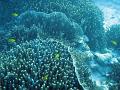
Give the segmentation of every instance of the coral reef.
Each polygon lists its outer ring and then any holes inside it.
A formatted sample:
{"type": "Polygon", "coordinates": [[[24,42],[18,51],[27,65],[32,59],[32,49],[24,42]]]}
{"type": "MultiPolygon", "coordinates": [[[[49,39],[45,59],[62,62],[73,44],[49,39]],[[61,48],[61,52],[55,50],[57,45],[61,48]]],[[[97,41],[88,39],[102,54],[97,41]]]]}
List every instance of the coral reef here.
{"type": "Polygon", "coordinates": [[[106,34],[106,38],[105,39],[105,34],[103,26],[103,16],[101,11],[95,5],[91,0],[27,0],[29,1],[23,0],[24,1],[18,0],[9,0],[7,3],[7,0],[2,0],[4,1],[0,1],[0,7],[1,5],[0,12],[1,12],[0,17],[0,22],[3,20],[2,24],[0,23],[0,66],[0,89],[4,89],[9,90],[13,89],[22,90],[40,90],[38,89],[45,90],[82,90],[82,87],[87,90],[101,90],[110,88],[110,90],[116,86],[112,84],[120,83],[117,79],[119,79],[119,65],[117,56],[111,52],[109,53],[103,53],[106,47],[106,39],[107,38],[107,42],[108,48],[114,48],[115,50],[119,50],[120,42],[119,44],[120,38],[120,26],[116,25],[112,26],[106,34]],[[114,58],[116,56],[117,60],[114,58]]]}
{"type": "MultiPolygon", "coordinates": [[[[43,38],[52,38],[59,41],[64,43],[65,44],[70,46],[74,46],[74,43],[77,42],[79,43],[81,41],[81,37],[84,35],[80,25],[79,25],[76,23],[69,20],[66,15],[60,12],[55,12],[48,14],[41,12],[30,11],[26,11],[17,18],[17,22],[12,26],[9,28],[9,32],[5,33],[8,34],[6,38],[3,40],[7,42],[5,43],[4,42],[4,47],[7,47],[8,50],[12,47],[23,42],[35,39],[38,37],[43,38]],[[6,41],[11,37],[16,39],[16,42],[14,43],[10,43],[6,41]]],[[[0,43],[1,45],[3,44],[1,43],[0,43]]],[[[0,48],[4,48],[2,47],[0,47],[0,48]]]]}
{"type": "Polygon", "coordinates": [[[3,89],[11,90],[14,89],[20,89],[36,90],[40,90],[38,89],[45,90],[67,90],[72,89],[77,90],[82,90],[81,86],[79,84],[76,76],[74,71],[73,62],[71,57],[70,54],[65,46],[60,43],[53,40],[41,40],[35,39],[35,40],[28,42],[26,40],[26,42],[16,46],[16,47],[11,49],[5,53],[0,53],[0,88],[3,89]]]}
{"type": "Polygon", "coordinates": [[[42,12],[28,11],[24,13],[19,16],[17,20],[17,24],[22,25],[20,24],[24,25],[24,26],[29,28],[34,25],[37,26],[41,27],[42,29],[41,33],[43,33],[45,37],[46,36],[48,38],[53,37],[51,38],[58,39],[60,41],[68,41],[69,43],[72,42],[76,42],[74,41],[78,42],[79,41],[81,36],[83,35],[83,30],[82,32],[81,26],[74,22],[70,21],[70,20],[64,13],[60,12],[53,12],[49,14],[44,13],[42,12]]]}
{"type": "MultiPolygon", "coordinates": [[[[63,13],[70,19],[82,26],[82,28],[85,34],[88,36],[89,40],[88,44],[91,49],[91,50],[96,51],[103,51],[106,46],[105,40],[104,37],[103,19],[102,13],[95,5],[92,1],[93,0],[74,0],[76,1],[70,0],[33,0],[35,1],[31,0],[27,1],[16,0],[10,3],[7,3],[7,5],[9,9],[7,11],[6,9],[8,8],[4,7],[1,8],[3,8],[2,12],[9,11],[7,12],[10,12],[5,15],[3,15],[3,17],[7,17],[9,18],[10,13],[14,12],[18,12],[20,14],[26,11],[28,11],[32,10],[40,12],[44,12],[48,14],[54,12],[61,12],[63,13]],[[20,2],[22,3],[19,3],[20,2]]],[[[6,5],[5,1],[0,1],[2,2],[5,7],[6,5]]],[[[13,18],[12,20],[16,19],[13,17],[10,17],[13,18]]]]}

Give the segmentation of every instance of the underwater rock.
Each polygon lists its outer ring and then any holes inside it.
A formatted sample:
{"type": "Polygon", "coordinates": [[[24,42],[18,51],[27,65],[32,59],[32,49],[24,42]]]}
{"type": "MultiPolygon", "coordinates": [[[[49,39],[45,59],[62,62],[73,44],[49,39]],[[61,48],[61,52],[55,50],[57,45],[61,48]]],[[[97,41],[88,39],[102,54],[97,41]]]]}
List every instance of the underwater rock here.
{"type": "Polygon", "coordinates": [[[53,40],[44,40],[36,39],[32,41],[27,41],[15,47],[4,53],[0,53],[0,88],[2,89],[9,90],[14,89],[21,90],[25,89],[30,90],[39,90],[37,89],[46,90],[72,90],[70,89],[77,90],[83,90],[81,86],[79,84],[75,73],[74,70],[73,62],[70,54],[68,51],[67,47],[66,47],[60,43],[53,40]]]}

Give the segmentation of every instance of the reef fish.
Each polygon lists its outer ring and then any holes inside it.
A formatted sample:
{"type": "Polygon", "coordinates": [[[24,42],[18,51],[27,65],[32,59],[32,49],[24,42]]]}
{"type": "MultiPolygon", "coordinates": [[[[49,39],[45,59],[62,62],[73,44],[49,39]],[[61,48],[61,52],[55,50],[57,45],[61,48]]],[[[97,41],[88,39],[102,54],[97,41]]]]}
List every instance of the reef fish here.
{"type": "Polygon", "coordinates": [[[112,39],[111,43],[116,46],[117,45],[118,45],[117,41],[113,40],[112,39]]]}
{"type": "Polygon", "coordinates": [[[15,38],[9,38],[8,41],[9,43],[13,43],[17,41],[16,40],[15,38]]]}
{"type": "Polygon", "coordinates": [[[15,12],[11,14],[13,15],[12,16],[16,17],[20,15],[19,14],[15,12]]]}
{"type": "Polygon", "coordinates": [[[44,81],[48,80],[48,75],[46,75],[42,77],[43,82],[44,81]]]}

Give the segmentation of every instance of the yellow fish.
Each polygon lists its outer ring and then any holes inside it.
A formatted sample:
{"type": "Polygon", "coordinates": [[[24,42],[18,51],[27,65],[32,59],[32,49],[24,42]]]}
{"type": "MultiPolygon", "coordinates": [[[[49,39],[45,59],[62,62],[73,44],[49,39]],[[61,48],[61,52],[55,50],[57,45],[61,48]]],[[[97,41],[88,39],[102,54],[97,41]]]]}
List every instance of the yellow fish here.
{"type": "Polygon", "coordinates": [[[9,43],[13,43],[17,41],[16,40],[15,38],[9,38],[8,41],[9,43]]]}
{"type": "Polygon", "coordinates": [[[60,53],[58,52],[57,51],[54,55],[54,59],[56,60],[60,60],[60,53]]]}
{"type": "Polygon", "coordinates": [[[48,81],[48,75],[46,75],[42,77],[42,80],[46,81],[47,79],[48,81]]]}
{"type": "Polygon", "coordinates": [[[116,46],[118,44],[117,41],[113,40],[112,39],[111,43],[116,46]]]}
{"type": "Polygon", "coordinates": [[[12,13],[12,16],[16,17],[20,15],[19,14],[15,12],[16,13],[12,13]]]}

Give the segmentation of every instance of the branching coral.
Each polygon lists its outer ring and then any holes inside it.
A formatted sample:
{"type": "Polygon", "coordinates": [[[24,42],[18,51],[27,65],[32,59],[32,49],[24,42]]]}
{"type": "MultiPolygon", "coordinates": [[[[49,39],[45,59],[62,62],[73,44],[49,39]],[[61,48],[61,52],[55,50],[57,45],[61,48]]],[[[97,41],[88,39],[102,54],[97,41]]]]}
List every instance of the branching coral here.
{"type": "Polygon", "coordinates": [[[39,90],[37,89],[46,90],[44,89],[51,90],[62,90],[75,89],[73,90],[81,89],[81,87],[78,82],[75,74],[71,56],[70,55],[67,49],[62,44],[55,41],[45,40],[40,40],[36,39],[36,40],[24,43],[16,46],[16,47],[5,53],[0,53],[0,87],[3,89],[11,90],[12,89],[30,89],[39,90]],[[55,52],[59,52],[60,53],[59,60],[55,60],[55,59],[53,56],[57,53],[55,52]]]}
{"type": "Polygon", "coordinates": [[[10,90],[14,88],[15,89],[25,89],[40,90],[38,89],[45,90],[67,90],[72,89],[77,90],[77,89],[81,90],[81,87],[78,82],[74,70],[72,59],[66,47],[60,43],[56,42],[57,41],[45,40],[39,40],[37,39],[32,41],[23,43],[24,44],[17,45],[15,48],[11,49],[5,53],[0,53],[0,88],[10,90]],[[60,54],[59,60],[55,60],[54,55],[57,53],[55,52],[59,52],[60,54]]]}

